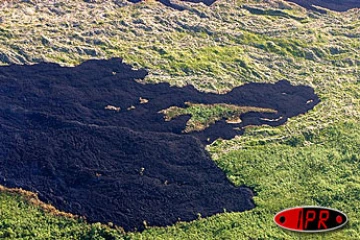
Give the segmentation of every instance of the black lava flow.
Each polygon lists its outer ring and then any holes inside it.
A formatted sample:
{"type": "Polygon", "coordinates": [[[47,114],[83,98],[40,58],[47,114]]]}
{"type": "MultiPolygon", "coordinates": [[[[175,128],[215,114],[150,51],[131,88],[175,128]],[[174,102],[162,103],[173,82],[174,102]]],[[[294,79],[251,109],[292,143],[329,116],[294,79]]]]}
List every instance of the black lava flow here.
{"type": "MultiPolygon", "coordinates": [[[[318,6],[329,9],[335,11],[342,12],[355,8],[360,8],[360,1],[358,0],[284,0],[287,1],[292,2],[297,4],[307,9],[315,11],[322,13],[326,13],[327,12],[323,10],[315,7],[313,6],[318,6]]],[[[174,3],[170,0],[157,0],[166,6],[182,11],[182,10],[186,10],[187,8],[178,4],[174,3]]],[[[198,3],[202,3],[208,6],[210,6],[218,0],[182,0],[180,1],[187,2],[198,3]]],[[[143,1],[145,0],[127,0],[130,2],[134,3],[138,3],[143,1]]]]}
{"type": "MultiPolygon", "coordinates": [[[[218,0],[182,0],[180,1],[187,2],[198,3],[202,3],[208,6],[212,5],[213,3],[217,1],[218,0]]],[[[177,4],[172,3],[171,0],[158,0],[162,3],[167,6],[172,6],[172,4],[176,5],[177,4]]],[[[137,3],[142,2],[147,0],[128,0],[128,1],[133,3],[137,3]]]]}
{"type": "Polygon", "coordinates": [[[244,211],[254,208],[253,192],[245,186],[237,187],[230,182],[223,171],[216,166],[204,148],[204,144],[219,138],[228,139],[243,133],[244,126],[266,124],[275,126],[284,123],[287,119],[312,109],[319,101],[312,88],[304,86],[293,86],[286,81],[280,81],[275,84],[247,84],[236,88],[224,95],[200,92],[192,86],[172,87],[167,83],[153,84],[143,84],[135,79],[144,79],[148,72],[144,70],[134,70],[117,57],[109,60],[91,60],[75,67],[64,67],[51,63],[42,63],[34,65],[13,65],[0,67],[0,184],[9,187],[19,187],[39,194],[40,199],[53,205],[60,210],[83,216],[90,222],[113,222],[128,231],[144,229],[145,221],[148,226],[164,226],[173,224],[178,221],[189,221],[198,218],[199,213],[204,217],[223,212],[244,211]],[[242,124],[228,124],[223,119],[202,132],[187,134],[182,133],[190,116],[186,115],[167,122],[159,111],[172,106],[185,107],[187,101],[207,104],[224,103],[277,109],[278,113],[263,113],[251,112],[241,115],[242,124]],[[108,105],[120,107],[120,111],[105,109],[108,105]],[[139,97],[147,99],[148,103],[140,103],[139,97]],[[284,117],[279,121],[270,121],[280,117],[284,117]],[[136,109],[128,110],[132,105],[136,109]]]}
{"type": "Polygon", "coordinates": [[[329,9],[335,11],[342,12],[355,8],[360,8],[360,1],[358,0],[287,0],[287,1],[296,3],[297,4],[305,8],[323,13],[327,12],[317,8],[313,6],[318,6],[329,9]]]}

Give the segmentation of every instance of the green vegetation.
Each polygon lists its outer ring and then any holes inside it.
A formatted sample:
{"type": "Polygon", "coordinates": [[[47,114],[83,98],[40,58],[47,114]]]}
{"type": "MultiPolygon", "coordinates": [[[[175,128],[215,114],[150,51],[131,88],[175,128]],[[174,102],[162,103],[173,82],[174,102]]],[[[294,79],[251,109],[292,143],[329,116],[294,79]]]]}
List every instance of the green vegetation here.
{"type": "Polygon", "coordinates": [[[115,231],[104,225],[98,224],[89,224],[84,221],[85,220],[68,218],[61,216],[56,216],[44,210],[38,206],[30,203],[33,198],[29,200],[23,196],[18,194],[1,191],[0,194],[0,239],[40,239],[62,239],[67,240],[71,239],[96,240],[124,239],[124,237],[120,231],[115,231]]]}
{"type": "MultiPolygon", "coordinates": [[[[254,129],[258,134],[253,140],[241,145],[235,145],[242,150],[226,148],[230,150],[224,153],[224,146],[228,141],[219,141],[212,145],[209,149],[218,165],[226,172],[230,180],[237,185],[245,184],[253,187],[258,194],[254,199],[258,207],[253,210],[241,213],[226,213],[188,223],[179,223],[173,226],[165,228],[150,228],[141,233],[128,233],[125,237],[135,239],[302,239],[359,239],[360,226],[358,197],[360,193],[360,127],[356,121],[347,121],[326,128],[320,131],[309,132],[279,141],[265,141],[265,136],[274,136],[268,127],[254,129]],[[281,230],[273,224],[272,219],[275,213],[284,208],[306,204],[313,205],[328,206],[344,211],[350,219],[349,223],[344,229],[328,233],[309,235],[304,235],[281,230]]],[[[97,224],[88,225],[80,220],[66,219],[62,217],[55,217],[50,214],[45,214],[36,207],[28,204],[22,197],[0,193],[1,219],[7,219],[1,222],[0,232],[9,236],[16,236],[21,237],[37,235],[37,239],[45,239],[50,236],[59,239],[103,239],[99,236],[114,236],[121,237],[120,233],[97,224]]]]}
{"type": "Polygon", "coordinates": [[[242,149],[228,150],[225,154],[223,146],[224,141],[219,144],[213,144],[209,149],[218,165],[226,172],[230,180],[237,185],[245,184],[254,188],[258,195],[254,197],[257,208],[247,212],[222,214],[190,223],[179,223],[174,226],[166,228],[152,228],[141,234],[130,234],[136,239],[290,239],[360,239],[360,219],[358,215],[360,208],[358,197],[360,193],[360,127],[356,121],[348,121],[328,127],[318,132],[309,132],[279,141],[263,141],[264,138],[256,137],[253,142],[249,142],[237,147],[242,149]],[[332,207],[344,211],[350,219],[348,224],[344,229],[327,233],[307,235],[282,230],[273,223],[273,216],[282,209],[300,205],[316,205],[332,207]]]}
{"type": "Polygon", "coordinates": [[[276,113],[276,111],[272,109],[255,107],[244,106],[240,106],[228,104],[196,104],[188,102],[184,103],[189,107],[184,108],[176,107],[171,107],[160,112],[164,114],[167,121],[169,121],[179,116],[189,114],[192,116],[188,121],[184,130],[184,132],[201,131],[205,129],[219,120],[224,118],[229,122],[234,122],[239,123],[242,121],[239,117],[242,113],[251,112],[249,111],[260,112],[265,112],[276,113]]]}
{"type": "MultiPolygon", "coordinates": [[[[258,194],[254,199],[258,207],[251,211],[240,213],[226,213],[188,223],[181,223],[165,228],[150,227],[142,233],[127,233],[126,238],[144,239],[360,239],[360,223],[358,198],[360,191],[359,153],[360,145],[360,79],[359,75],[360,55],[360,16],[358,11],[323,14],[307,12],[302,8],[279,1],[237,0],[235,5],[233,0],[220,1],[210,8],[203,5],[186,4],[191,10],[177,12],[156,2],[149,2],[133,5],[123,1],[93,1],[89,3],[82,1],[58,1],[54,4],[37,1],[3,1],[0,13],[0,64],[21,63],[33,64],[42,61],[49,61],[71,66],[91,58],[123,57],[125,61],[137,67],[147,67],[150,73],[145,82],[166,82],[180,86],[191,84],[201,90],[221,93],[247,82],[275,82],[285,78],[295,85],[304,84],[313,87],[321,100],[315,109],[303,115],[292,118],[283,126],[274,128],[266,126],[246,129],[245,135],[229,140],[217,141],[207,147],[213,158],[235,184],[252,186],[258,194]],[[348,214],[350,220],[345,229],[325,234],[303,235],[281,230],[272,223],[272,216],[281,209],[302,204],[315,204],[336,208],[348,214]]],[[[96,239],[104,232],[121,237],[117,231],[75,220],[52,216],[25,202],[22,197],[0,193],[0,213],[2,217],[0,221],[0,234],[22,237],[34,235],[59,239],[83,238],[96,239]]],[[[200,118],[230,114],[224,109],[194,108],[200,118]]]]}

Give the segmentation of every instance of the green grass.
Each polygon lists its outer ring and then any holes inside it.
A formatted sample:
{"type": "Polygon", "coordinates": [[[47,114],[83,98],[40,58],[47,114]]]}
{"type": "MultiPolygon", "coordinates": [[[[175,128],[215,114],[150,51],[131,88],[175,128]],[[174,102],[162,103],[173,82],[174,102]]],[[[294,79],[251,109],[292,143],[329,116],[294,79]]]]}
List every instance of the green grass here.
{"type": "Polygon", "coordinates": [[[124,236],[118,231],[112,230],[107,226],[99,224],[89,224],[80,219],[75,219],[56,216],[50,213],[44,211],[39,207],[30,203],[26,198],[18,194],[4,192],[0,192],[0,239],[30,239],[62,239],[67,240],[71,239],[96,240],[124,239],[124,236]]]}
{"type": "Polygon", "coordinates": [[[254,188],[258,195],[254,197],[257,207],[253,210],[242,213],[230,213],[222,214],[190,223],[180,223],[174,226],[166,228],[154,228],[147,230],[142,234],[130,234],[136,239],[300,239],[360,239],[360,219],[358,215],[360,208],[358,197],[360,193],[360,128],[357,122],[349,121],[325,128],[317,133],[312,133],[297,135],[283,141],[266,143],[262,141],[241,146],[242,150],[232,150],[225,153],[222,147],[214,145],[209,149],[215,158],[216,163],[226,172],[229,179],[237,185],[245,184],[254,188]],[[273,222],[274,214],[283,209],[301,205],[316,205],[336,208],[346,213],[349,218],[349,224],[343,229],[333,232],[318,234],[308,234],[294,233],[278,228],[273,222]]]}
{"type": "Polygon", "coordinates": [[[182,115],[190,114],[191,118],[186,122],[186,127],[183,132],[201,131],[205,129],[216,122],[222,119],[231,120],[237,120],[240,122],[239,116],[244,113],[251,112],[265,112],[276,113],[276,110],[265,108],[245,106],[240,106],[228,104],[198,104],[186,102],[187,108],[173,107],[159,111],[164,114],[164,116],[167,121],[171,121],[172,119],[182,115]]]}
{"type": "MultiPolygon", "coordinates": [[[[209,149],[218,165],[226,172],[229,179],[237,185],[245,184],[254,188],[258,195],[254,197],[257,207],[253,210],[241,213],[226,213],[188,223],[179,223],[173,226],[165,228],[150,228],[141,233],[128,233],[125,237],[133,239],[358,239],[360,235],[360,225],[358,197],[360,193],[360,127],[356,121],[348,121],[339,123],[316,132],[297,135],[279,142],[265,142],[260,140],[242,145],[240,150],[232,150],[224,153],[224,148],[220,145],[214,144],[209,149]],[[336,208],[346,213],[349,218],[349,222],[345,228],[334,232],[308,235],[286,231],[275,226],[272,219],[275,213],[285,208],[299,205],[316,205],[336,208]]],[[[115,230],[109,230],[99,225],[87,225],[80,221],[56,217],[44,213],[35,207],[26,203],[22,197],[5,194],[0,194],[1,217],[7,221],[1,222],[0,232],[9,236],[16,236],[21,237],[37,235],[38,239],[45,239],[50,236],[59,239],[63,238],[98,239],[105,235],[121,237],[115,230]]]]}

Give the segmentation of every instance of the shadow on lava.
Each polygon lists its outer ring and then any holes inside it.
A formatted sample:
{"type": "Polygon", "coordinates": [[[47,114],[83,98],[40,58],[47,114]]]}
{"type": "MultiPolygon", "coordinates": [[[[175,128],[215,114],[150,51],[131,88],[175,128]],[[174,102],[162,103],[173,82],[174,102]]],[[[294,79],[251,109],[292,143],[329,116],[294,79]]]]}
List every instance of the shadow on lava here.
{"type": "Polygon", "coordinates": [[[222,95],[200,92],[191,86],[182,87],[170,87],[169,83],[151,84],[140,84],[134,79],[143,79],[148,73],[144,70],[132,70],[131,66],[122,63],[121,59],[115,58],[108,60],[92,60],[72,68],[50,63],[43,63],[30,66],[15,65],[0,67],[0,184],[9,187],[18,187],[38,193],[41,199],[62,211],[84,216],[91,222],[113,222],[128,231],[144,229],[144,220],[148,226],[164,226],[173,224],[178,221],[190,221],[198,218],[198,213],[205,217],[218,213],[249,210],[255,207],[252,200],[253,192],[245,186],[236,187],[227,178],[224,172],[216,166],[204,148],[204,143],[220,138],[227,139],[243,133],[244,126],[267,124],[275,126],[282,124],[289,118],[306,112],[314,107],[319,101],[312,88],[304,86],[293,86],[286,81],[280,81],[275,84],[247,84],[222,95]],[[241,115],[242,123],[229,125],[225,120],[220,120],[202,132],[182,133],[189,116],[182,116],[167,122],[159,111],[172,106],[184,107],[187,101],[206,104],[225,103],[276,109],[278,113],[265,113],[251,112],[241,115]],[[281,121],[270,121],[280,117],[281,121]]]}

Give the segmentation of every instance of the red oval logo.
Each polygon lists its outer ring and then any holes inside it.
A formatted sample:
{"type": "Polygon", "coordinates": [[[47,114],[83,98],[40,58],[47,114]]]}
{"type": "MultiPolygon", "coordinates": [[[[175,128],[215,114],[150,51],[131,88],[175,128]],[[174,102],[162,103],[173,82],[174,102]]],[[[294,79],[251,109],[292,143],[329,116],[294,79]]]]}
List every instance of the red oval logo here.
{"type": "Polygon", "coordinates": [[[286,209],[276,214],[274,218],[275,223],[280,227],[288,230],[300,232],[323,232],[330,231],[341,228],[346,224],[348,220],[347,216],[343,213],[339,211],[334,209],[316,206],[300,206],[302,207],[297,207],[286,209]]]}

